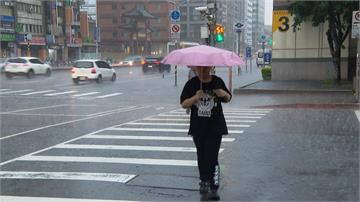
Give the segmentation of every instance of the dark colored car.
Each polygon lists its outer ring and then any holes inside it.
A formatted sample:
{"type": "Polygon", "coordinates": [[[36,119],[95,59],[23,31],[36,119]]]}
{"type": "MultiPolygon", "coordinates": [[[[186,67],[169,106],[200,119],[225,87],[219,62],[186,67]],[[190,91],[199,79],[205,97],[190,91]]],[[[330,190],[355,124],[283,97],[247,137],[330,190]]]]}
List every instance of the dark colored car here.
{"type": "Polygon", "coordinates": [[[148,56],[150,57],[146,57],[144,61],[142,62],[142,66],[143,72],[156,71],[161,72],[159,73],[165,72],[163,71],[170,72],[171,71],[171,67],[169,64],[165,64],[161,63],[161,61],[163,58],[164,57],[154,56],[148,56]]]}

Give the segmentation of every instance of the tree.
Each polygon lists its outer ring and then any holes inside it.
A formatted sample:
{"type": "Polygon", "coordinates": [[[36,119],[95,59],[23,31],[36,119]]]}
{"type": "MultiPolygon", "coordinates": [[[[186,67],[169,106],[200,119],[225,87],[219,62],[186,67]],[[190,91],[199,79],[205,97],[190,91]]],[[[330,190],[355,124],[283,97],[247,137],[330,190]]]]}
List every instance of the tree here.
{"type": "Polygon", "coordinates": [[[359,9],[359,5],[358,1],[296,1],[290,5],[290,11],[294,18],[293,28],[296,29],[303,22],[311,20],[313,26],[318,26],[322,23],[328,22],[329,27],[326,33],[332,59],[337,77],[337,81],[341,80],[340,64],[341,60],[341,48],[343,47],[343,43],[348,36],[351,28],[352,12],[359,9]]]}

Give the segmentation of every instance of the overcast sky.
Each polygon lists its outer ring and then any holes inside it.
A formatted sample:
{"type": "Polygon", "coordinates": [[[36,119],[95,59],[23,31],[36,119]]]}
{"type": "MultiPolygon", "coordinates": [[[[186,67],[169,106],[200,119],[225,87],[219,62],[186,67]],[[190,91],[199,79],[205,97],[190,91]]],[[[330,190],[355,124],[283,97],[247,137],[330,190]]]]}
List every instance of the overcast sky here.
{"type": "Polygon", "coordinates": [[[265,25],[271,25],[272,23],[272,16],[273,4],[273,0],[265,0],[265,25]]]}

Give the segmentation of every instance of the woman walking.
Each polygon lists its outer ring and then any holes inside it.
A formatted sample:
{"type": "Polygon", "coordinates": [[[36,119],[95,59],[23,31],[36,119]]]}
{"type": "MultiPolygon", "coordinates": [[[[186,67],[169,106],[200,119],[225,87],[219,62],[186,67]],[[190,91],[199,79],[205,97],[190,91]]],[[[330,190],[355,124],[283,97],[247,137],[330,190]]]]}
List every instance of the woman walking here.
{"type": "Polygon", "coordinates": [[[204,67],[196,67],[197,75],[188,81],[185,85],[180,98],[180,101],[183,108],[191,108],[190,123],[189,133],[192,137],[197,150],[197,158],[200,177],[200,188],[201,200],[220,200],[220,196],[218,194],[220,167],[219,169],[218,155],[222,139],[222,135],[228,134],[228,132],[222,108],[221,102],[228,102],[231,100],[232,96],[230,92],[226,87],[224,81],[219,77],[210,74],[212,67],[208,66],[204,67]]]}

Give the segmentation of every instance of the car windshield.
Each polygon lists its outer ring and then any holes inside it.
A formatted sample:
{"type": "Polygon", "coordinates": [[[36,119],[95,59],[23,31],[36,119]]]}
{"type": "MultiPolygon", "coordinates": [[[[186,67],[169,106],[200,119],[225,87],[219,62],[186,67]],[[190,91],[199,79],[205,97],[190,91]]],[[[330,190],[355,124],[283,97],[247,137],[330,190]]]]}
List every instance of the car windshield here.
{"type": "Polygon", "coordinates": [[[79,68],[90,68],[94,67],[93,62],[87,61],[79,61],[81,62],[76,62],[74,66],[74,67],[79,68]]]}
{"type": "Polygon", "coordinates": [[[8,62],[11,63],[26,63],[26,60],[21,58],[15,58],[13,59],[9,59],[8,62]]]}
{"type": "Polygon", "coordinates": [[[146,61],[154,62],[155,61],[159,61],[161,59],[159,58],[146,58],[146,61]]]}

